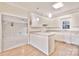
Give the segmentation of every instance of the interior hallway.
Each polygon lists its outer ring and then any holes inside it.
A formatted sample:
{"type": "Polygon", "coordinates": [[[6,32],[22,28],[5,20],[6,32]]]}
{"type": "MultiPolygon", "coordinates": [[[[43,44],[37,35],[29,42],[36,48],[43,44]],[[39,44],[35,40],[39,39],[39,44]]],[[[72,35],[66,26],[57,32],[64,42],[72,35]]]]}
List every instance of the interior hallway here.
{"type": "MultiPolygon", "coordinates": [[[[21,46],[17,48],[12,49],[4,52],[0,54],[2,56],[46,56],[46,55],[37,49],[33,47],[30,45],[25,45],[21,46]]],[[[51,56],[78,56],[79,54],[79,47],[74,45],[68,44],[61,42],[57,42],[56,40],[56,45],[55,52],[50,55],[51,56]]]]}

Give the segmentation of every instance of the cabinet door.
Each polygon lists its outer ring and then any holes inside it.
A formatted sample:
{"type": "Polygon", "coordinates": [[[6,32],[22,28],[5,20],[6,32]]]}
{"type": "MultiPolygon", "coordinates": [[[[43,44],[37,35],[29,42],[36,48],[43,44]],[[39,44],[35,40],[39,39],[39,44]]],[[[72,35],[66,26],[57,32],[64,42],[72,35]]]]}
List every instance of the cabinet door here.
{"type": "Polygon", "coordinates": [[[61,34],[56,34],[55,36],[55,40],[60,41],[64,41],[64,36],[61,34]]]}
{"type": "Polygon", "coordinates": [[[64,41],[67,43],[71,43],[72,37],[71,38],[71,33],[69,32],[65,32],[63,33],[64,37],[64,41]]]}
{"type": "Polygon", "coordinates": [[[33,46],[47,54],[48,54],[48,38],[47,37],[43,35],[39,35],[31,34],[30,37],[30,44],[33,45],[33,46]]]}
{"type": "Polygon", "coordinates": [[[72,44],[74,44],[79,45],[79,35],[75,34],[73,34],[72,37],[72,44]]]}

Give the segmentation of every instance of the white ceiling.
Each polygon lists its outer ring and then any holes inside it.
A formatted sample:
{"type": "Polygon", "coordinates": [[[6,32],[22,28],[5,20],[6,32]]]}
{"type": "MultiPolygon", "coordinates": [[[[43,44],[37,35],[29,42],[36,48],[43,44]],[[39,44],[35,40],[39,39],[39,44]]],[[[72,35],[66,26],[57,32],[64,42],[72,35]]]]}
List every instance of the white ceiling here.
{"type": "Polygon", "coordinates": [[[7,3],[7,4],[17,7],[21,8],[29,12],[35,12],[41,15],[46,16],[47,16],[50,11],[53,15],[54,16],[59,16],[60,14],[64,14],[67,13],[72,11],[70,10],[73,10],[77,8],[79,8],[79,3],[77,2],[62,2],[64,3],[64,7],[63,7],[60,9],[54,10],[56,9],[52,8],[52,4],[57,3],[55,2],[11,2],[7,3]]]}

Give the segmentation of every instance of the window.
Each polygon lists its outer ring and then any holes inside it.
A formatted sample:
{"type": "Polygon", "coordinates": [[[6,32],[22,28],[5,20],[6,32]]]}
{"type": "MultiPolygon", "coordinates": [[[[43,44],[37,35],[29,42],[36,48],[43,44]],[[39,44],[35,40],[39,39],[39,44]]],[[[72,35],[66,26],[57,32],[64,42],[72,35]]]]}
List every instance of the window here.
{"type": "Polygon", "coordinates": [[[62,24],[62,28],[65,29],[70,29],[70,22],[68,21],[63,21],[62,24]]]}

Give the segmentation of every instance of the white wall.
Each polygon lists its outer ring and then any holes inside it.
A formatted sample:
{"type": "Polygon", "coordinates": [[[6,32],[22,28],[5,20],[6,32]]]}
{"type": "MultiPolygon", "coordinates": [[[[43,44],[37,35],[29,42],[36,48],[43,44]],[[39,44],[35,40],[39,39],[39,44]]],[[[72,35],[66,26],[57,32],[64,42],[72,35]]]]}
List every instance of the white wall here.
{"type": "Polygon", "coordinates": [[[0,51],[1,53],[2,41],[2,25],[1,14],[0,15],[0,51]]]}
{"type": "MultiPolygon", "coordinates": [[[[75,13],[66,15],[58,17],[58,20],[57,18],[59,25],[62,20],[59,18],[61,17],[65,18],[70,17],[69,21],[70,21],[71,26],[71,30],[78,30],[79,28],[79,12],[77,12],[75,13]]],[[[55,26],[53,23],[51,24],[55,26]]],[[[61,25],[60,24],[60,26],[61,26],[61,25]]]]}
{"type": "MultiPolygon", "coordinates": [[[[61,30],[61,25],[60,25],[62,20],[60,19],[63,18],[70,17],[70,20],[69,20],[71,23],[70,22],[71,26],[71,30],[78,30],[79,28],[79,12],[76,12],[76,13],[65,15],[57,17],[50,19],[48,19],[44,17],[40,17],[40,20],[36,26],[37,27],[43,26],[42,25],[43,23],[47,23],[48,25],[48,27],[53,27],[51,28],[46,28],[48,29],[57,30],[55,29],[60,30],[61,30]]],[[[33,28],[30,30],[36,30],[40,31],[42,28],[33,28]]]]}
{"type": "Polygon", "coordinates": [[[2,47],[3,45],[3,50],[5,50],[17,47],[23,45],[27,44],[28,42],[27,30],[27,26],[26,23],[23,23],[19,22],[20,19],[21,22],[22,19],[16,17],[4,16],[3,15],[3,20],[2,25],[3,23],[3,30],[2,28],[3,32],[3,40],[2,38],[3,42],[3,43],[2,47]],[[13,26],[11,26],[11,23],[13,22],[13,26]],[[17,22],[15,22],[17,20],[19,21],[17,22]],[[9,20],[11,21],[6,21],[9,20]],[[13,20],[14,20],[15,21],[13,21],[13,20]]]}
{"type": "MultiPolygon", "coordinates": [[[[27,12],[28,14],[27,10],[22,9],[14,6],[9,5],[5,3],[1,2],[0,5],[0,13],[7,13],[19,16],[26,17],[27,17],[27,12]]],[[[2,41],[2,29],[1,16],[0,17],[0,52],[1,50],[1,45],[2,47],[1,43],[2,45],[1,39],[2,41]]],[[[21,25],[21,27],[22,29],[24,25],[21,25]]],[[[18,43],[22,42],[24,42],[20,40],[18,43]]],[[[22,38],[23,37],[18,37],[18,39],[22,38]]],[[[7,28],[8,32],[10,28],[7,28]]],[[[25,38],[26,37],[27,37],[26,35],[23,39],[24,40],[25,38]]],[[[6,26],[10,25],[11,24],[7,24],[6,26]]],[[[17,24],[16,24],[16,26],[20,26],[17,24]]],[[[25,41],[23,41],[27,43],[27,39],[26,41],[25,41]]],[[[19,30],[21,28],[16,29],[19,30]]],[[[15,20],[17,19],[12,19],[15,20]]],[[[11,20],[10,18],[9,20],[11,20]]],[[[21,22],[20,20],[19,22],[21,22]]],[[[18,20],[17,21],[18,23],[18,20]]],[[[23,23],[23,22],[22,21],[22,23],[23,23]]],[[[16,28],[17,28],[18,27],[16,27],[16,28]]],[[[9,35],[9,37],[10,37],[10,36],[9,35]]],[[[9,43],[8,42],[8,44],[9,44],[9,43]]]]}
{"type": "Polygon", "coordinates": [[[76,13],[72,15],[73,19],[73,28],[78,29],[79,29],[79,12],[77,13],[76,13]]]}

